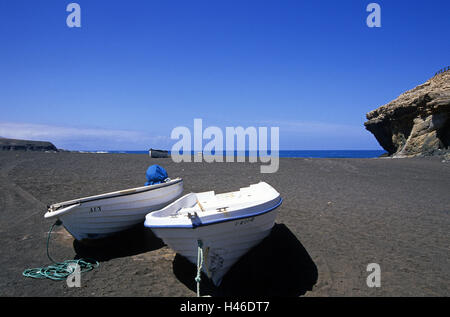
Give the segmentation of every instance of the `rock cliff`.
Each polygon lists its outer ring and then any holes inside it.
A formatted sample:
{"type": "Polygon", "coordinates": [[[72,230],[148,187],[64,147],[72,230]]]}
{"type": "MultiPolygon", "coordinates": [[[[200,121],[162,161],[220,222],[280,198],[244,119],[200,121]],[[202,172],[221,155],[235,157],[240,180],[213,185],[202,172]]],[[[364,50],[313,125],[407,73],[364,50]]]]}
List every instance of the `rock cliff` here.
{"type": "Polygon", "coordinates": [[[11,150],[34,151],[59,151],[52,143],[44,141],[39,141],[23,140],[15,139],[1,138],[0,136],[0,150],[7,150],[5,151],[11,150]]]}
{"type": "Polygon", "coordinates": [[[373,133],[380,145],[393,157],[409,157],[445,153],[450,151],[450,70],[436,75],[426,82],[402,94],[396,99],[366,114],[368,121],[364,123],[366,129],[373,133]]]}

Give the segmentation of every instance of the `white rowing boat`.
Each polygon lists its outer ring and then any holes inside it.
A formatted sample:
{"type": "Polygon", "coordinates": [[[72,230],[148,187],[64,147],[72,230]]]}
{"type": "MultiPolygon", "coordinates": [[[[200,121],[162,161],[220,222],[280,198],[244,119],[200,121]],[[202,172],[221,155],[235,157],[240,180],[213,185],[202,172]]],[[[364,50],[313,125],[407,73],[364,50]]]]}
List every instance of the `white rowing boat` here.
{"type": "Polygon", "coordinates": [[[163,183],[118,191],[92,196],[77,199],[54,204],[50,206],[44,216],[46,218],[55,218],[59,219],[67,230],[78,240],[103,238],[127,229],[144,221],[145,215],[154,210],[160,209],[172,202],[182,194],[183,188],[183,181],[180,177],[172,180],[168,179],[163,183]]]}
{"type": "Polygon", "coordinates": [[[274,224],[276,216],[276,209],[282,202],[280,195],[273,187],[263,181],[235,192],[216,194],[212,191],[200,193],[191,193],[182,197],[160,210],[147,214],[144,225],[149,228],[171,248],[188,259],[193,263],[197,265],[198,247],[201,246],[203,253],[203,270],[215,285],[219,285],[226,273],[236,261],[265,238],[270,232],[274,224]]]}

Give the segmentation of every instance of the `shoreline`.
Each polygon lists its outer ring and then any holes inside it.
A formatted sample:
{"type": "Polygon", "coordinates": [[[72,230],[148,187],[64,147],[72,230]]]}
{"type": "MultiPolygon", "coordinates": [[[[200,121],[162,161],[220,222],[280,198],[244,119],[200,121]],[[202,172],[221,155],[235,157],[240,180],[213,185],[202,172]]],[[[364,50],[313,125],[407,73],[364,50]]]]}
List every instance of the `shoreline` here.
{"type": "MultiPolygon", "coordinates": [[[[383,150],[279,150],[278,152],[280,159],[281,157],[286,158],[369,158],[382,156],[388,154],[383,150]],[[349,156],[353,153],[355,154],[360,153],[372,153],[372,156],[349,156]],[[340,153],[342,156],[328,156],[332,153],[340,153]],[[302,155],[308,155],[305,153],[313,153],[317,155],[315,156],[299,156],[302,155]],[[292,153],[297,156],[285,156],[288,155],[293,155],[292,153]],[[323,156],[317,156],[320,152],[323,156]]],[[[79,153],[104,154],[135,154],[148,155],[148,151],[138,151],[98,150],[90,151],[78,150],[80,151],[72,150],[59,150],[60,152],[79,153]]],[[[244,158],[253,157],[268,157],[272,156],[269,154],[261,156],[257,155],[250,155],[248,150],[245,155],[237,155],[235,150],[235,155],[232,157],[246,157],[244,158]]],[[[193,157],[199,154],[191,150],[190,156],[193,157]]],[[[226,152],[221,152],[222,155],[218,154],[218,156],[227,157],[226,152]]],[[[215,156],[215,154],[201,154],[204,156],[215,156]]]]}

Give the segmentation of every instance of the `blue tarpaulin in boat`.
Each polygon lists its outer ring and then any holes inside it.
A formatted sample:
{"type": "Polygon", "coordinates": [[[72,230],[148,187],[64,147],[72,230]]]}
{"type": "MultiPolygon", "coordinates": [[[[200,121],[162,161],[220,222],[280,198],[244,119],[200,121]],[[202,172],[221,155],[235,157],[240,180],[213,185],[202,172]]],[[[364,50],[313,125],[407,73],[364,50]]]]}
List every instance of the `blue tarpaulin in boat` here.
{"type": "Polygon", "coordinates": [[[146,172],[146,175],[147,181],[145,184],[146,186],[151,185],[158,184],[164,182],[165,179],[168,178],[168,174],[164,168],[158,165],[152,165],[150,166],[149,166],[146,172]]]}

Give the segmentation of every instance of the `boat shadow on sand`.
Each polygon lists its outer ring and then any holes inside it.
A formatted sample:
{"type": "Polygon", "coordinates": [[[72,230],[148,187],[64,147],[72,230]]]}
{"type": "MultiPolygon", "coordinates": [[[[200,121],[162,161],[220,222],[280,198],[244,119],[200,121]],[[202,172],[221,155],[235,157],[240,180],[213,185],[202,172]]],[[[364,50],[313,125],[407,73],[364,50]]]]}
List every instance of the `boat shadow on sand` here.
{"type": "MultiPolygon", "coordinates": [[[[246,254],[232,267],[224,277],[219,287],[214,286],[203,272],[201,278],[201,295],[224,296],[297,296],[303,295],[317,283],[318,277],[317,267],[308,253],[296,236],[283,224],[275,224],[269,236],[246,254]]],[[[194,280],[196,273],[197,267],[180,254],[176,254],[173,264],[173,271],[176,277],[191,290],[196,291],[197,284],[194,280]]]]}
{"type": "Polygon", "coordinates": [[[75,258],[89,258],[101,262],[107,261],[115,258],[126,257],[135,255],[159,249],[163,247],[164,243],[154,235],[152,231],[145,228],[142,223],[110,237],[92,241],[87,241],[81,242],[77,240],[73,240],[73,247],[76,253],[75,258]]]}

